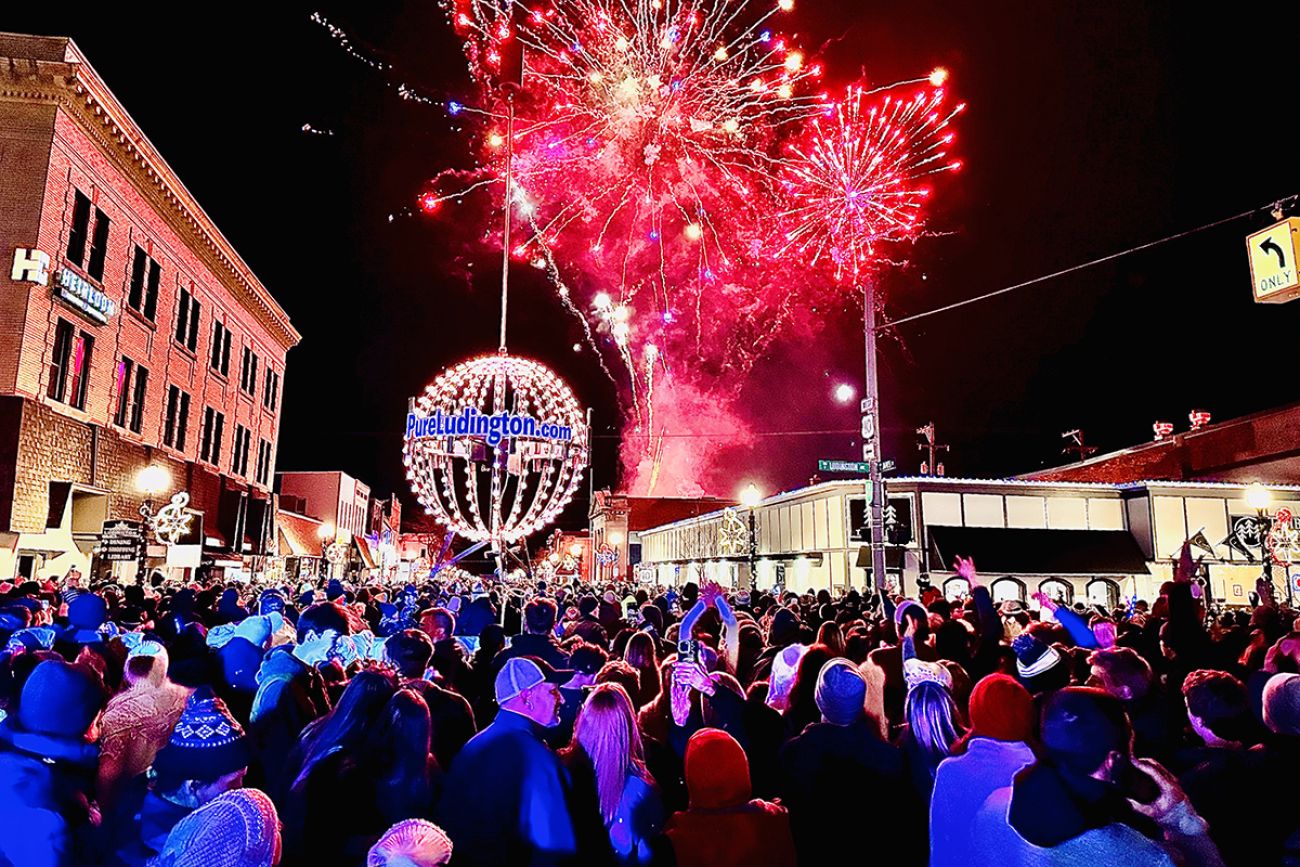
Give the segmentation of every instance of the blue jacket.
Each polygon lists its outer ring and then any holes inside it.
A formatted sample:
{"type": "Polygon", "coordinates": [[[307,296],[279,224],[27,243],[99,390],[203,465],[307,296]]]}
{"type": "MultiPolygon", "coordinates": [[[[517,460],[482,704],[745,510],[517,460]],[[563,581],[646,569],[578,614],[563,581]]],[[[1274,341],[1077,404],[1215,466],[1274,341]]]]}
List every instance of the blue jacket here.
{"type": "Polygon", "coordinates": [[[578,850],[566,797],[566,776],[557,758],[543,741],[541,727],[519,714],[503,709],[489,726],[469,741],[456,757],[446,779],[439,811],[439,821],[456,845],[456,865],[546,865],[570,863],[578,850]]]}
{"type": "Polygon", "coordinates": [[[1010,786],[1016,773],[1036,760],[1032,751],[1024,742],[975,737],[969,740],[965,754],[944,759],[937,769],[930,807],[930,867],[967,867],[972,845],[972,829],[977,815],[988,797],[1001,788],[1010,786]]]}

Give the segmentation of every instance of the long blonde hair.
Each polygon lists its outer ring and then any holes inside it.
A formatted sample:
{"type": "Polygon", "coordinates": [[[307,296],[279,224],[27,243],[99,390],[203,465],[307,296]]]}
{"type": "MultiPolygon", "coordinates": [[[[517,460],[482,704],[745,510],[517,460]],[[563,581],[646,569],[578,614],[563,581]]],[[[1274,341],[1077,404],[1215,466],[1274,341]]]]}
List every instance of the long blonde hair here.
{"type": "Polygon", "coordinates": [[[576,719],[572,741],[566,751],[570,755],[580,752],[590,763],[602,818],[607,824],[613,821],[619,807],[628,776],[634,774],[644,779],[648,776],[644,762],[644,749],[632,702],[622,685],[606,682],[595,687],[587,698],[576,719]]]}

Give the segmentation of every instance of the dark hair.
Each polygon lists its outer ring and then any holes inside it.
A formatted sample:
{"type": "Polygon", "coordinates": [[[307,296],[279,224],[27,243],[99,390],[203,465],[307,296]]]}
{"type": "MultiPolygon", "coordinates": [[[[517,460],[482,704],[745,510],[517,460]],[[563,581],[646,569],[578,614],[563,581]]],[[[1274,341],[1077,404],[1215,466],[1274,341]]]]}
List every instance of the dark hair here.
{"type": "Polygon", "coordinates": [[[629,696],[635,696],[640,690],[640,677],[636,669],[624,660],[616,659],[606,663],[596,675],[596,684],[613,683],[622,686],[629,696]]]}
{"type": "Polygon", "coordinates": [[[345,635],[351,634],[350,621],[341,606],[332,601],[312,604],[300,614],[297,624],[297,640],[300,644],[305,641],[308,633],[313,631],[319,634],[331,629],[345,635]]]}
{"type": "Polygon", "coordinates": [[[298,789],[305,784],[316,764],[338,750],[351,750],[359,746],[378,716],[380,709],[392,696],[398,687],[392,674],[372,668],[360,671],[351,679],[334,708],[322,718],[310,724],[303,731],[299,741],[303,746],[301,762],[292,787],[298,789]]]}
{"type": "Polygon", "coordinates": [[[1255,739],[1257,731],[1245,687],[1239,679],[1226,672],[1206,669],[1192,671],[1184,680],[1181,691],[1186,701],[1188,712],[1198,717],[1212,733],[1225,740],[1248,744],[1255,739]]]}
{"type": "Polygon", "coordinates": [[[433,642],[425,632],[415,629],[407,629],[395,634],[387,639],[384,646],[386,654],[404,678],[417,678],[422,676],[434,651],[433,642]]]}
{"type": "Polygon", "coordinates": [[[1136,651],[1128,647],[1116,647],[1093,651],[1088,658],[1089,665],[1103,670],[1107,687],[1128,687],[1128,700],[1134,700],[1144,697],[1150,689],[1153,676],[1150,664],[1136,651]]]}
{"type": "Polygon", "coordinates": [[[570,659],[569,668],[584,674],[595,675],[608,660],[608,653],[596,644],[577,639],[568,648],[570,659]]]}
{"type": "Polygon", "coordinates": [[[404,688],[394,693],[385,706],[368,739],[366,752],[376,775],[375,793],[378,807],[387,822],[395,822],[428,809],[432,801],[431,764],[432,725],[430,711],[423,696],[414,689],[404,688]]]}
{"type": "Polygon", "coordinates": [[[525,605],[524,613],[525,629],[529,634],[548,634],[555,626],[557,611],[556,603],[550,599],[542,598],[534,598],[525,605]]]}
{"type": "Polygon", "coordinates": [[[440,631],[449,637],[456,631],[456,617],[450,610],[442,607],[437,607],[420,612],[420,624],[430,635],[434,631],[440,631]]]}

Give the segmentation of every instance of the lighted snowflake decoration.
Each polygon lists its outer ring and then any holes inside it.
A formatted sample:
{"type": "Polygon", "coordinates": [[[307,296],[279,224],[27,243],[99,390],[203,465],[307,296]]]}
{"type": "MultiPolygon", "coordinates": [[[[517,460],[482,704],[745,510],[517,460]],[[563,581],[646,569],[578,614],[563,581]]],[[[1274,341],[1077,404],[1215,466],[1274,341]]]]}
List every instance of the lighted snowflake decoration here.
{"type": "Polygon", "coordinates": [[[348,547],[341,543],[335,542],[328,545],[325,552],[325,558],[330,563],[336,565],[346,562],[348,553],[348,547]]]}
{"type": "Polygon", "coordinates": [[[1284,508],[1277,511],[1267,538],[1267,546],[1276,563],[1283,564],[1289,564],[1300,560],[1300,531],[1296,528],[1291,511],[1284,508]]]}
{"type": "Polygon", "coordinates": [[[552,523],[580,487],[589,456],[588,433],[584,412],[570,388],[553,371],[534,361],[501,353],[479,357],[446,370],[412,402],[407,418],[403,457],[408,480],[419,501],[437,521],[464,539],[489,542],[498,550],[552,523]]]}
{"type": "MultiPolygon", "coordinates": [[[[161,508],[150,520],[156,537],[162,544],[177,544],[189,531],[194,515],[188,508],[189,496],[188,492],[181,492],[174,495],[169,503],[161,508]]],[[[146,511],[142,509],[142,513],[148,518],[146,511]]]]}
{"type": "Polygon", "coordinates": [[[597,549],[596,556],[596,560],[599,565],[609,565],[614,563],[617,559],[617,552],[607,544],[603,544],[597,549]]]}
{"type": "Polygon", "coordinates": [[[737,555],[745,552],[749,542],[749,535],[747,526],[736,510],[729,508],[724,511],[723,519],[718,531],[718,544],[720,553],[724,555],[737,555]]]}

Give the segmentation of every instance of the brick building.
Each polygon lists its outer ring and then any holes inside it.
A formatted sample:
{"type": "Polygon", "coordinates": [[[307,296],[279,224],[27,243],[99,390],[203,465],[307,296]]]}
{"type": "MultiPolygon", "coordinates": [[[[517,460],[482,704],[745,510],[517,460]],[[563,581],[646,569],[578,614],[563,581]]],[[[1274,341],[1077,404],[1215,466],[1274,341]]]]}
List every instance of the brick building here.
{"type": "Polygon", "coordinates": [[[371,522],[370,486],[340,471],[293,471],[278,473],[276,482],[281,504],[285,509],[319,520],[333,530],[333,541],[348,548],[347,564],[339,564],[345,574],[354,571],[376,569],[377,563],[367,539],[371,522]]]}
{"type": "Polygon", "coordinates": [[[160,498],[186,491],[197,517],[189,543],[151,551],[157,566],[196,565],[202,558],[246,566],[245,557],[268,554],[273,524],[272,492],[286,352],[301,339],[288,317],[180,181],[70,39],[0,34],[0,254],[6,259],[0,273],[0,576],[62,574],[72,564],[87,572],[104,520],[138,518],[137,472],[152,463],[169,469],[171,484],[160,498]]]}

